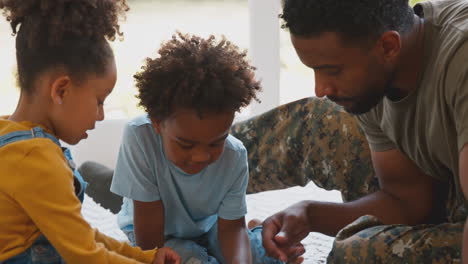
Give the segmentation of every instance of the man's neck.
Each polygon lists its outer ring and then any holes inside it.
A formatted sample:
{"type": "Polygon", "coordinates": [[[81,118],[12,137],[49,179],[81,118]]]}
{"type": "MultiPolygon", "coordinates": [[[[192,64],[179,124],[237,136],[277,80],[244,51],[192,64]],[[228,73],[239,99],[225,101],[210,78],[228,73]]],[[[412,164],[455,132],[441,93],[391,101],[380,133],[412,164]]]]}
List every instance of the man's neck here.
{"type": "Polygon", "coordinates": [[[402,50],[400,56],[400,61],[397,69],[393,86],[398,88],[396,97],[403,98],[410,94],[414,90],[417,88],[420,78],[423,73],[424,65],[423,66],[424,48],[424,24],[422,19],[415,15],[414,20],[414,24],[410,32],[406,33],[402,38],[402,50]]]}

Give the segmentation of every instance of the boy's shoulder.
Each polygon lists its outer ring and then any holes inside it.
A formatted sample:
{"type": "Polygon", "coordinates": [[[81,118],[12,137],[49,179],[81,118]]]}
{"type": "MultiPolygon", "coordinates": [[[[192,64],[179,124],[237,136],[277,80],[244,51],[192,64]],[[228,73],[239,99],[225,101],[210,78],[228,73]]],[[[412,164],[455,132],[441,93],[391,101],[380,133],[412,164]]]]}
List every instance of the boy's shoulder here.
{"type": "Polygon", "coordinates": [[[162,141],[161,137],[155,132],[154,128],[150,119],[147,114],[145,114],[136,117],[128,121],[125,126],[121,145],[127,149],[127,151],[132,152],[134,156],[146,157],[153,162],[160,158],[163,160],[162,141]]]}
{"type": "Polygon", "coordinates": [[[147,114],[143,114],[145,115],[141,115],[129,120],[126,124],[124,130],[124,134],[128,135],[129,134],[135,134],[135,136],[140,137],[144,137],[151,136],[153,132],[153,127],[150,119],[147,114]]]}
{"type": "Polygon", "coordinates": [[[225,152],[232,152],[240,154],[242,154],[246,153],[246,149],[242,142],[240,140],[235,137],[231,135],[229,135],[226,140],[225,145],[225,152]]]}
{"type": "Polygon", "coordinates": [[[143,114],[136,117],[127,122],[127,127],[131,128],[135,128],[145,126],[152,126],[151,121],[147,114],[143,114]]]}

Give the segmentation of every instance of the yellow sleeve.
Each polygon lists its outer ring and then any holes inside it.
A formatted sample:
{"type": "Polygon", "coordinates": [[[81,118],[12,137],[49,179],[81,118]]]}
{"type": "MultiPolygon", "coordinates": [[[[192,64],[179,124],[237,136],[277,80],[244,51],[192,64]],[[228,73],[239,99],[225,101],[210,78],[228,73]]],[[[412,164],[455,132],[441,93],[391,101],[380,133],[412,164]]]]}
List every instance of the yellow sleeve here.
{"type": "Polygon", "coordinates": [[[119,241],[105,235],[101,233],[95,229],[95,237],[96,241],[101,243],[108,249],[119,253],[130,258],[137,260],[144,263],[150,263],[154,260],[154,256],[157,250],[156,249],[152,250],[143,250],[138,247],[132,247],[127,243],[123,243],[119,241]]]}
{"type": "Polygon", "coordinates": [[[74,193],[73,176],[59,147],[45,139],[34,140],[34,145],[21,162],[18,163],[12,178],[19,179],[15,184],[17,185],[13,194],[15,199],[25,211],[32,221],[58,251],[67,263],[74,264],[138,263],[152,263],[151,255],[156,251],[143,252],[140,248],[131,248],[125,243],[116,241],[94,231],[86,221],[81,214],[81,204],[74,193]],[[138,258],[138,260],[132,259],[130,257],[138,258]]]}

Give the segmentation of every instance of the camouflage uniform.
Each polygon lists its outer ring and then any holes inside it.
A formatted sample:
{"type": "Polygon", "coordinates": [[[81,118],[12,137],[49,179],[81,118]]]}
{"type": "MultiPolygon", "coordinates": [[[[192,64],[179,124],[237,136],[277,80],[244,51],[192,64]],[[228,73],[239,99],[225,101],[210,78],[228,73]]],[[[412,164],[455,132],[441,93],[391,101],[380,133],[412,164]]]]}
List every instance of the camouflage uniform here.
{"type": "MultiPolygon", "coordinates": [[[[250,180],[247,193],[284,188],[299,185],[304,186],[311,180],[318,186],[328,190],[340,190],[344,201],[351,201],[376,191],[379,187],[372,166],[369,147],[364,135],[355,118],[343,111],[340,107],[329,101],[316,98],[307,98],[281,106],[261,115],[233,125],[232,134],[243,142],[249,153],[250,180]]],[[[436,225],[405,226],[401,225],[384,225],[374,216],[362,216],[339,232],[335,240],[333,248],[328,258],[328,263],[459,263],[461,258],[461,244],[466,210],[452,210],[456,208],[465,208],[459,204],[464,198],[447,201],[447,215],[443,217],[452,221],[436,225]]]]}

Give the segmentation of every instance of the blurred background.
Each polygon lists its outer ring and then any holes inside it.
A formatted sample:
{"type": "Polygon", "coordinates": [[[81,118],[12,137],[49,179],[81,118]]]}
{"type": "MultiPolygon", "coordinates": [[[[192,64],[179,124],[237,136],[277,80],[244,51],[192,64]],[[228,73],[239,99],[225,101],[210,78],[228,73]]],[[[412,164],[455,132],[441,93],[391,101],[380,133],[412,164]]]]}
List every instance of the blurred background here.
{"type": "MultiPolygon", "coordinates": [[[[120,23],[125,36],[123,41],[116,41],[111,44],[115,53],[118,72],[118,80],[114,90],[105,103],[106,119],[129,118],[144,112],[137,107],[136,92],[133,80],[133,74],[138,71],[143,63],[144,58],[155,56],[161,42],[170,39],[176,30],[186,33],[191,33],[206,37],[212,34],[219,36],[224,35],[234,43],[243,49],[247,49],[254,65],[259,66],[259,78],[263,80],[264,90],[262,97],[263,107],[252,110],[248,108],[238,115],[238,119],[243,119],[266,110],[272,107],[305,97],[314,95],[314,72],[301,64],[290,42],[288,33],[280,28],[280,22],[276,15],[280,12],[279,5],[271,5],[271,0],[128,0],[131,9],[128,13],[126,20],[120,23]],[[277,58],[268,54],[276,51],[279,53],[277,58]]],[[[10,26],[2,16],[0,23],[0,57],[2,61],[0,65],[0,115],[7,115],[12,113],[15,109],[19,94],[15,77],[16,66],[14,42],[10,26]]],[[[418,0],[411,0],[409,4],[413,5],[418,0]]]]}

